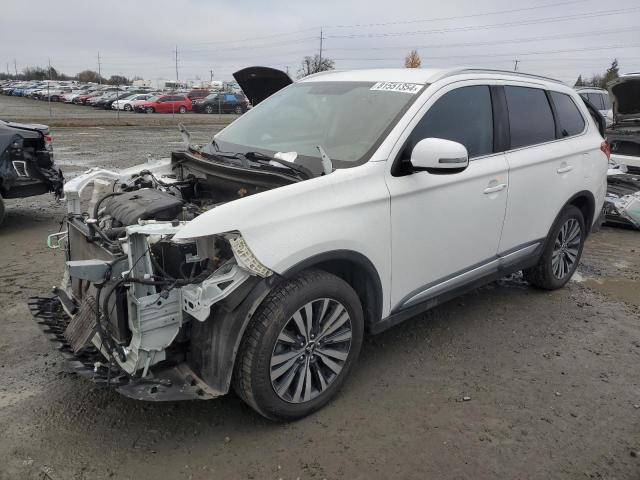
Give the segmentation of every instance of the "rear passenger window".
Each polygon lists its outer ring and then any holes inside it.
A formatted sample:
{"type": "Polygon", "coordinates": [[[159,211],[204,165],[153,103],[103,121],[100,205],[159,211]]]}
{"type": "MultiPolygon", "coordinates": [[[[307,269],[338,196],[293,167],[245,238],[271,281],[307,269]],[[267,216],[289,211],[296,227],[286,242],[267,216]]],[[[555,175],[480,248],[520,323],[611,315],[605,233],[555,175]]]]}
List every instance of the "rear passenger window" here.
{"type": "Polygon", "coordinates": [[[605,109],[603,99],[603,95],[598,93],[588,93],[588,100],[599,110],[603,110],[605,109]]]}
{"type": "Polygon", "coordinates": [[[490,92],[488,86],[470,86],[460,88],[447,93],[435,102],[416,126],[410,137],[409,147],[412,149],[420,140],[431,137],[445,139],[458,142],[464,145],[467,149],[469,157],[475,157],[493,152],[493,118],[490,92]]]}
{"type": "Polygon", "coordinates": [[[564,137],[575,135],[582,132],[584,130],[585,122],[578,108],[570,96],[559,92],[550,92],[551,97],[556,109],[560,129],[564,137]]]}
{"type": "Polygon", "coordinates": [[[555,124],[552,112],[544,90],[526,87],[504,86],[505,93],[507,102],[511,143],[511,149],[547,142],[555,139],[555,124]]]}

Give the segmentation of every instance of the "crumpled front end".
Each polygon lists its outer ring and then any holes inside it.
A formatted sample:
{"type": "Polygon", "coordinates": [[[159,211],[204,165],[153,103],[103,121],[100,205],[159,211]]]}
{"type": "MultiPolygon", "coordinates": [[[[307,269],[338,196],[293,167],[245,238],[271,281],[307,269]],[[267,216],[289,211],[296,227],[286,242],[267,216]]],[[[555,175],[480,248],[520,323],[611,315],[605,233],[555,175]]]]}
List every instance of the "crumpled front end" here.
{"type": "Polygon", "coordinates": [[[51,192],[60,197],[63,190],[64,178],[61,171],[54,165],[52,152],[44,146],[40,133],[3,128],[0,132],[0,194],[5,198],[19,198],[51,192]]]}
{"type": "Polygon", "coordinates": [[[30,307],[39,323],[54,337],[79,373],[101,383],[115,386],[120,393],[137,399],[156,400],[207,399],[226,393],[228,388],[207,384],[190,360],[194,324],[215,321],[211,314],[213,306],[235,296],[234,305],[239,303],[259,280],[273,274],[255,258],[239,232],[231,231],[192,240],[173,238],[193,218],[224,200],[207,188],[206,179],[184,171],[168,159],[119,172],[93,169],[64,185],[68,212],[65,231],[49,236],[49,247],[64,250],[66,259],[63,279],[51,296],[31,298],[30,307]]]}

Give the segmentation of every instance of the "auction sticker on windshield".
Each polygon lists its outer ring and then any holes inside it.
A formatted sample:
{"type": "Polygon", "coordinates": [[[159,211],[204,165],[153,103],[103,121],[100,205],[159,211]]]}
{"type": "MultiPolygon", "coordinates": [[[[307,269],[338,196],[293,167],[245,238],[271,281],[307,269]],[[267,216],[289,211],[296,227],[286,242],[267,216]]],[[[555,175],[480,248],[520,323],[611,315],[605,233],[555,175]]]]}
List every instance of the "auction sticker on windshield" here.
{"type": "Polygon", "coordinates": [[[419,92],[423,85],[419,84],[399,82],[378,82],[371,87],[370,90],[381,91],[389,91],[406,93],[413,94],[419,92]]]}

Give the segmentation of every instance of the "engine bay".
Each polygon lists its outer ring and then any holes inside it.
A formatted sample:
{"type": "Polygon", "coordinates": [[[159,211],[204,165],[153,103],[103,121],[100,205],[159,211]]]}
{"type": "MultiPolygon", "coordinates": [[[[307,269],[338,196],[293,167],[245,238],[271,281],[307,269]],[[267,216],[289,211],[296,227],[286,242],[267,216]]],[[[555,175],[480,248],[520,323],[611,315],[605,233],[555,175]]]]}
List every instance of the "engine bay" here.
{"type": "Polygon", "coordinates": [[[185,364],[189,356],[191,324],[209,320],[212,306],[230,296],[243,285],[251,285],[273,273],[254,257],[239,232],[226,232],[191,240],[172,238],[182,227],[198,216],[222,204],[296,181],[285,175],[250,170],[223,159],[217,162],[203,157],[195,150],[173,153],[171,159],[159,160],[118,172],[94,168],[64,185],[67,208],[66,231],[49,236],[50,248],[64,248],[66,255],[66,270],[61,286],[53,289],[69,319],[62,333],[76,356],[95,348],[109,361],[102,365],[110,373],[142,379],[153,378],[158,370],[185,364]]]}

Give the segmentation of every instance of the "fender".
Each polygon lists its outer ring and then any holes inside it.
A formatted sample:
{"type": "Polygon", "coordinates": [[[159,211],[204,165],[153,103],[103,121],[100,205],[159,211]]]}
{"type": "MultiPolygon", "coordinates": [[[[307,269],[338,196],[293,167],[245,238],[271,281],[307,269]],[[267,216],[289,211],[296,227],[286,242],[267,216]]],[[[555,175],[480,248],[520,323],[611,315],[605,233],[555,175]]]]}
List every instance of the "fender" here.
{"type": "Polygon", "coordinates": [[[203,322],[192,320],[190,351],[187,360],[188,364],[201,379],[213,389],[225,395],[229,390],[236,358],[245,331],[252,317],[266,296],[283,278],[275,274],[267,278],[251,277],[225,300],[213,306],[210,318],[203,322]]]}
{"type": "Polygon", "coordinates": [[[360,298],[365,316],[365,323],[368,329],[382,318],[383,298],[383,288],[378,271],[372,261],[361,253],[351,250],[342,249],[329,251],[312,256],[292,266],[282,273],[283,277],[289,279],[306,269],[314,267],[328,271],[340,277],[352,286],[360,298]]]}

